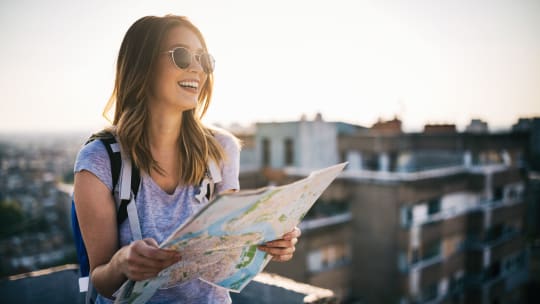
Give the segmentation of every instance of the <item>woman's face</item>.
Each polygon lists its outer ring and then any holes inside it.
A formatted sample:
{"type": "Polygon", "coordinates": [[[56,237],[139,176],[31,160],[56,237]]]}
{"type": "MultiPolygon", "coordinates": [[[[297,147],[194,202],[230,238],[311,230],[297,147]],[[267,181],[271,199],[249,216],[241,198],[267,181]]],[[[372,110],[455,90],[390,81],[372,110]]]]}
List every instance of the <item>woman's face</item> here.
{"type": "Polygon", "coordinates": [[[167,34],[161,45],[160,52],[157,62],[153,81],[152,81],[150,105],[158,104],[173,107],[173,110],[183,111],[192,109],[197,106],[199,95],[208,75],[203,71],[201,64],[192,56],[190,65],[184,69],[178,68],[171,58],[171,54],[166,52],[178,47],[183,47],[195,54],[205,52],[201,42],[195,33],[186,27],[177,26],[171,29],[167,34]]]}

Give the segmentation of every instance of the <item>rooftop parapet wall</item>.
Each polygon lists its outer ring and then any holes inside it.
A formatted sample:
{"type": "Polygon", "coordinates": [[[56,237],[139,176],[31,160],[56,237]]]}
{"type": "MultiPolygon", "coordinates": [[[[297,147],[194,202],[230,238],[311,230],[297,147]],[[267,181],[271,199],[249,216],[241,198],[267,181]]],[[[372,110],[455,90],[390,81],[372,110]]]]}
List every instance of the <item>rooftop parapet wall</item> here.
{"type": "Polygon", "coordinates": [[[390,135],[356,134],[340,135],[338,140],[339,150],[348,150],[350,149],[369,152],[390,152],[408,150],[441,150],[462,151],[467,150],[474,151],[478,151],[490,149],[497,150],[510,149],[522,149],[527,146],[529,139],[529,133],[509,133],[479,134],[461,133],[439,134],[409,133],[397,135],[390,135]]]}
{"type": "MultiPolygon", "coordinates": [[[[78,291],[78,265],[69,264],[61,266],[9,277],[0,281],[0,287],[1,303],[9,304],[13,303],[22,304],[39,303],[84,304],[84,295],[78,291]]],[[[303,303],[321,304],[326,303],[337,303],[334,293],[330,290],[301,283],[277,275],[266,273],[261,273],[239,293],[231,293],[234,304],[253,303],[282,303],[286,304],[303,303]]]]}

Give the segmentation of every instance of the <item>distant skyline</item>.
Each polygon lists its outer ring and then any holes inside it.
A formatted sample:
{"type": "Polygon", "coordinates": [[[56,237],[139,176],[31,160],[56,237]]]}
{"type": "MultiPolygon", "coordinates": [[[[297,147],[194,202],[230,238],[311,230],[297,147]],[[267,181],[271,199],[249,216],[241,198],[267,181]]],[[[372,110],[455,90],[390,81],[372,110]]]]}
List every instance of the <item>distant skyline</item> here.
{"type": "Polygon", "coordinates": [[[226,125],[236,122],[244,126],[257,121],[279,121],[298,120],[303,113],[310,120],[319,112],[329,121],[342,121],[370,127],[379,118],[387,120],[399,115],[406,131],[418,131],[426,123],[455,123],[461,131],[474,117],[486,121],[491,129],[508,128],[521,117],[540,116],[540,1],[532,0],[464,0],[448,1],[438,0],[290,1],[209,0],[157,1],[129,0],[115,1],[22,0],[0,2],[0,67],[0,132],[94,130],[108,124],[101,114],[113,87],[115,59],[123,36],[131,24],[142,16],[171,13],[188,16],[204,33],[211,53],[216,57],[215,88],[213,102],[205,118],[205,122],[226,125]]]}

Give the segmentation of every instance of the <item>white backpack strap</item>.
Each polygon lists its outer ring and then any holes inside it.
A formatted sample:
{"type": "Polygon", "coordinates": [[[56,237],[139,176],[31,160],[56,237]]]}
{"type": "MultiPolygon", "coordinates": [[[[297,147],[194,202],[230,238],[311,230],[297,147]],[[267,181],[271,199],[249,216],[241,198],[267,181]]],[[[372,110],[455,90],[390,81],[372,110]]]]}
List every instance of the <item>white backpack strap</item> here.
{"type": "Polygon", "coordinates": [[[220,168],[214,160],[211,160],[208,165],[209,172],[212,180],[213,180],[214,183],[218,183],[222,181],[222,177],[220,168]]]}
{"type": "Polygon", "coordinates": [[[132,170],[131,161],[129,157],[125,156],[125,153],[121,153],[122,162],[120,180],[118,184],[119,186],[119,197],[120,201],[123,200],[130,200],[131,196],[131,178],[132,170]]]}
{"type": "Polygon", "coordinates": [[[207,194],[209,194],[209,201],[213,200],[215,193],[215,184],[221,182],[222,178],[220,169],[214,160],[212,160],[208,163],[205,175],[199,186],[199,190],[195,197],[195,198],[199,203],[203,202],[207,194]],[[208,190],[211,193],[207,193],[208,190]]]}
{"type": "Polygon", "coordinates": [[[133,239],[134,240],[142,240],[142,234],[138,214],[133,194],[131,190],[132,165],[130,157],[121,151],[122,162],[120,180],[118,184],[119,186],[119,199],[117,202],[117,206],[120,206],[120,202],[123,200],[129,200],[130,202],[127,206],[128,219],[133,239]]]}
{"type": "Polygon", "coordinates": [[[210,160],[208,164],[208,169],[210,177],[209,186],[210,184],[209,190],[210,188],[210,200],[214,199],[215,193],[215,184],[220,182],[222,181],[222,177],[220,169],[216,162],[214,160],[210,160]]]}
{"type": "Polygon", "coordinates": [[[128,217],[129,222],[132,235],[134,240],[141,240],[142,238],[142,233],[140,228],[140,224],[138,214],[134,197],[132,197],[130,202],[127,207],[128,217]]]}
{"type": "Polygon", "coordinates": [[[114,143],[110,145],[111,149],[114,153],[119,152],[120,152],[120,146],[118,142],[117,142],[115,143],[114,143]]]}

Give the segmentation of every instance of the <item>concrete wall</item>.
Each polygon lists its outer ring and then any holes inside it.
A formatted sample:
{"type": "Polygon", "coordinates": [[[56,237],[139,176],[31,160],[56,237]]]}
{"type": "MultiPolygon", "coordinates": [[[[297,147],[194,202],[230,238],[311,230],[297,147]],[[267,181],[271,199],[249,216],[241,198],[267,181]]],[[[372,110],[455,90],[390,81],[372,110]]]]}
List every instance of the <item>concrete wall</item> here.
{"type": "MultiPolygon", "coordinates": [[[[59,304],[84,304],[84,295],[78,292],[78,265],[66,265],[16,276],[0,281],[0,304],[32,304],[36,303],[59,304]]],[[[230,293],[234,304],[255,303],[267,304],[276,303],[292,304],[297,303],[337,303],[337,300],[331,290],[316,287],[311,285],[299,283],[283,277],[262,272],[239,293],[230,293]]]]}
{"type": "Polygon", "coordinates": [[[293,142],[293,164],[288,166],[300,168],[317,169],[338,163],[337,146],[337,129],[336,124],[322,121],[299,121],[297,122],[271,123],[258,123],[256,128],[255,143],[255,158],[259,166],[263,167],[263,151],[262,142],[266,137],[270,142],[270,167],[275,168],[282,168],[287,166],[285,160],[285,140],[290,138],[293,142]]]}
{"type": "Polygon", "coordinates": [[[270,262],[264,270],[268,272],[282,274],[292,279],[324,288],[330,289],[334,291],[338,299],[345,299],[350,293],[350,262],[316,272],[310,272],[308,265],[308,257],[311,252],[330,246],[335,245],[339,246],[344,244],[349,245],[352,238],[352,234],[350,222],[345,223],[323,227],[311,230],[304,229],[299,242],[296,246],[296,250],[293,259],[287,263],[270,262]]]}
{"type": "Polygon", "coordinates": [[[78,282],[78,265],[67,265],[65,266],[52,268],[46,270],[33,272],[26,275],[21,275],[14,277],[10,280],[0,281],[0,292],[1,302],[7,304],[39,303],[80,304],[84,304],[84,294],[79,293],[78,282]]]}
{"type": "Polygon", "coordinates": [[[351,211],[353,215],[353,222],[352,226],[353,242],[352,285],[353,296],[368,303],[397,303],[399,298],[398,245],[399,213],[396,205],[399,200],[397,184],[370,184],[365,183],[356,185],[354,189],[354,197],[351,203],[351,211]]]}

